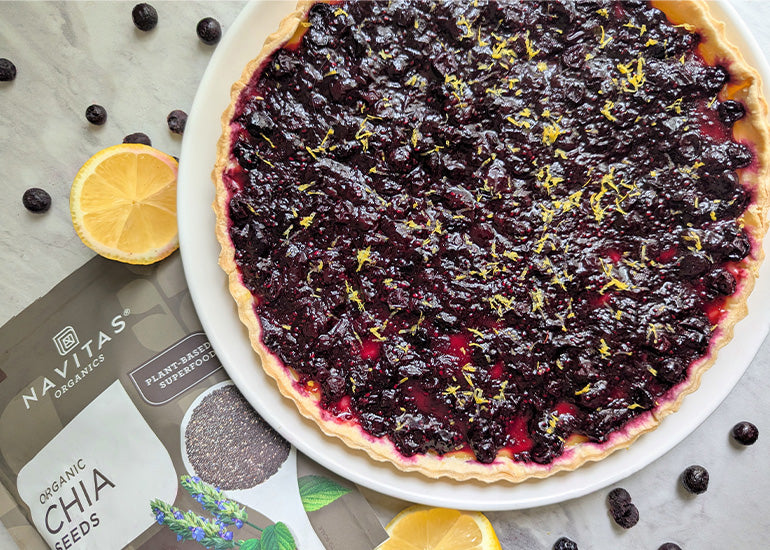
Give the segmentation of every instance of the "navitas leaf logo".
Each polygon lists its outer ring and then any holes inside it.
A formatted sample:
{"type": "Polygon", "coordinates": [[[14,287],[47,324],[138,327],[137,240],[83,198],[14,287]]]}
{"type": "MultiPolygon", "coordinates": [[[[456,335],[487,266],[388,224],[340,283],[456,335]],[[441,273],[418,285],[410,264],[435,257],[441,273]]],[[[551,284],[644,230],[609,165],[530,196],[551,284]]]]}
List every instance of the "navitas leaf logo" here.
{"type": "Polygon", "coordinates": [[[53,341],[59,354],[62,356],[66,355],[71,351],[79,344],[79,340],[77,334],[72,326],[66,326],[53,337],[53,341]]]}

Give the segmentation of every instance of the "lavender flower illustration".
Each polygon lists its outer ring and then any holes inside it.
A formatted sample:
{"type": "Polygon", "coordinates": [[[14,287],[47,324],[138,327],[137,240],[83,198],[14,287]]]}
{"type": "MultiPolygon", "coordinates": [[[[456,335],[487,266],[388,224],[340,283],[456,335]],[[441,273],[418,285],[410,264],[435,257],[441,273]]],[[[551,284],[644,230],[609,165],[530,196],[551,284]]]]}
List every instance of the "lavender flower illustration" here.
{"type": "Polygon", "coordinates": [[[219,489],[207,484],[197,477],[184,475],[180,479],[181,485],[193,498],[199,502],[204,510],[213,516],[213,520],[199,515],[192,511],[184,512],[176,507],[157,499],[151,501],[150,506],[156,521],[172,530],[177,536],[178,541],[196,541],[208,549],[221,550],[236,548],[243,550],[296,550],[296,544],[287,526],[280,522],[262,529],[250,522],[245,508],[226,498],[219,489]],[[234,538],[234,533],[229,526],[239,529],[244,525],[248,525],[261,532],[261,537],[243,540],[234,538]]]}

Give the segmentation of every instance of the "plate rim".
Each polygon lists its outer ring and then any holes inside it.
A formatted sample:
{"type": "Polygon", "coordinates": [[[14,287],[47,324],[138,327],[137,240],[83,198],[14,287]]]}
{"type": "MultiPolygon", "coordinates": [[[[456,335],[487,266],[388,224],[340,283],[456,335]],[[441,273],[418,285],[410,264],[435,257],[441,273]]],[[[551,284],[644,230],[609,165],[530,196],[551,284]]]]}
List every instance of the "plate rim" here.
{"type": "MultiPolygon", "coordinates": [[[[238,318],[236,305],[227,288],[227,277],[217,264],[220,247],[214,235],[213,199],[214,189],[210,175],[220,130],[219,119],[230,98],[230,84],[238,79],[246,62],[258,52],[265,37],[277,27],[269,28],[271,17],[280,12],[278,20],[294,6],[294,2],[275,0],[254,0],[243,8],[213,54],[195,95],[183,140],[180,156],[177,210],[182,263],[193,303],[206,333],[230,378],[260,415],[299,450],[323,466],[352,481],[370,489],[393,497],[426,505],[489,511],[515,510],[543,506],[577,498],[611,485],[643,469],[679,444],[718,408],[748,368],[770,329],[770,309],[766,313],[760,306],[770,300],[770,262],[764,261],[754,290],[748,299],[749,311],[730,343],[720,350],[716,363],[705,373],[699,390],[686,397],[680,411],[666,417],[654,431],[643,435],[627,450],[618,451],[601,461],[583,465],[577,470],[515,484],[504,481],[488,483],[474,481],[458,482],[447,478],[431,479],[416,473],[401,472],[393,466],[375,461],[360,451],[354,451],[335,438],[325,435],[315,424],[301,416],[294,403],[280,395],[273,381],[264,374],[250,345],[247,331],[238,318]],[[248,42],[257,45],[250,56],[238,55],[238,48],[248,42]],[[254,23],[264,26],[266,33],[254,33],[250,29],[254,23]],[[216,135],[202,131],[212,129],[212,116],[216,114],[216,135]],[[273,385],[268,393],[261,390],[263,384],[273,385]],[[244,339],[251,361],[244,356],[244,339]],[[207,189],[206,200],[198,193],[207,189]],[[737,356],[740,368],[734,368],[737,356]]],[[[755,38],[728,0],[716,0],[710,4],[716,16],[726,22],[729,39],[739,43],[747,59],[763,76],[765,94],[769,99],[768,85],[770,70],[755,38]]],[[[765,252],[770,247],[765,239],[765,252]]]]}

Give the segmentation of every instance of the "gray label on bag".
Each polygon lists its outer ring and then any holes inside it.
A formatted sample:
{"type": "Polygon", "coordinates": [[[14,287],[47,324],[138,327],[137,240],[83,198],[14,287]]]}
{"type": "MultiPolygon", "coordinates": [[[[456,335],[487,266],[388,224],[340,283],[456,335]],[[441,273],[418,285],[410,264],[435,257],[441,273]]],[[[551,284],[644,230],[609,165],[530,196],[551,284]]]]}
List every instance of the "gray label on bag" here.
{"type": "Polygon", "coordinates": [[[130,377],[144,400],[151,405],[161,405],[167,403],[200,381],[219,370],[222,366],[204,333],[199,332],[191,334],[129,373],[130,377]]]}

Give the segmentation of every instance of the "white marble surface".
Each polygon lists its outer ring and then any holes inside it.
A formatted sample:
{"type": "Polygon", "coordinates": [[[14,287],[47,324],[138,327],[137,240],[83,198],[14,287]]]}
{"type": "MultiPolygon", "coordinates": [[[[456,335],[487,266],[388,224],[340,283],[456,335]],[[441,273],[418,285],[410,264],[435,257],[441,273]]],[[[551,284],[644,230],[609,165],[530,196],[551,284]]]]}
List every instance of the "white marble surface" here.
{"type": "MultiPolygon", "coordinates": [[[[174,108],[188,111],[212,50],[198,41],[194,25],[204,16],[216,17],[226,30],[242,8],[243,1],[153,2],[161,20],[156,30],[144,34],[134,28],[130,14],[134,2],[20,2],[0,2],[0,55],[16,62],[19,77],[12,83],[0,83],[0,169],[3,191],[0,209],[0,323],[5,323],[92,256],[73,231],[68,210],[69,185],[81,164],[97,150],[120,142],[125,134],[141,130],[151,136],[154,145],[176,156],[182,141],[167,130],[165,116],[174,108]],[[21,205],[22,192],[32,185],[46,188],[53,197],[53,208],[44,215],[29,214],[21,205]],[[104,127],[93,127],[84,120],[84,111],[90,103],[102,104],[110,115],[104,127]]],[[[770,463],[765,459],[770,439],[767,408],[770,391],[770,340],[766,342],[741,381],[717,411],[680,445],[640,472],[616,485],[628,488],[641,513],[639,525],[627,531],[617,528],[607,516],[604,500],[608,489],[572,501],[532,510],[488,513],[505,549],[548,550],[559,536],[570,536],[582,549],[655,549],[666,540],[675,542],[686,549],[766,549],[770,520],[770,463]],[[676,483],[679,473],[693,462],[707,466],[712,478],[708,493],[695,497],[685,494],[676,483]],[[735,422],[746,419],[758,424],[761,439],[754,447],[740,448],[729,441],[728,432],[735,422]]],[[[732,0],[764,49],[770,51],[770,3],[763,0],[732,0]]],[[[408,504],[365,490],[383,523],[408,504]]],[[[0,531],[0,548],[15,548],[7,534],[0,531]]]]}

